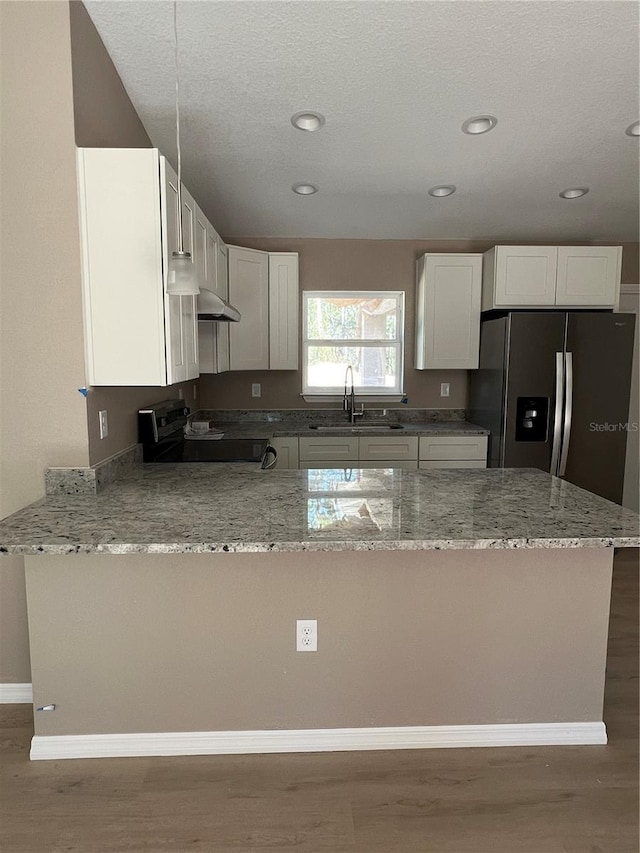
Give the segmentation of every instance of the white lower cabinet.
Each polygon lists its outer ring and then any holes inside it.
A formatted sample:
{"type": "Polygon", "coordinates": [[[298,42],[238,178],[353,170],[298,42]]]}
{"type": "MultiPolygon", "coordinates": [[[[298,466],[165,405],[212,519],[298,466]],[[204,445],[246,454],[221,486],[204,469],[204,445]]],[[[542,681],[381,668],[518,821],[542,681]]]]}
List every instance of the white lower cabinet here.
{"type": "Polygon", "coordinates": [[[360,460],[356,463],[358,468],[366,469],[375,468],[395,468],[403,470],[417,470],[418,464],[416,459],[409,460],[397,459],[387,459],[389,460],[370,461],[360,460]]]}
{"type": "Polygon", "coordinates": [[[487,436],[478,435],[460,436],[421,436],[419,443],[419,460],[421,468],[468,467],[486,467],[488,440],[487,436]]]}
{"type": "MultiPolygon", "coordinates": [[[[383,435],[379,436],[341,437],[334,436],[322,437],[300,437],[299,443],[298,465],[293,464],[293,449],[285,451],[287,464],[279,467],[324,468],[359,467],[363,468],[394,467],[403,469],[432,468],[486,468],[487,436],[393,436],[383,435]]],[[[273,439],[274,447],[277,441],[294,443],[297,438],[273,439]]]]}
{"type": "Polygon", "coordinates": [[[299,441],[297,437],[275,437],[271,439],[270,443],[277,452],[277,461],[275,467],[282,470],[287,469],[299,469],[299,441]]]}
{"type": "Polygon", "coordinates": [[[383,435],[381,436],[362,436],[358,439],[359,443],[359,461],[374,462],[380,460],[386,463],[392,460],[418,460],[418,436],[393,436],[383,435]]]}
{"type": "Polygon", "coordinates": [[[418,463],[418,469],[432,469],[455,468],[462,468],[466,469],[475,468],[487,468],[486,460],[470,460],[420,460],[418,463]]]}
{"type": "Polygon", "coordinates": [[[299,442],[299,460],[302,467],[315,467],[302,465],[302,463],[317,462],[356,463],[358,459],[358,437],[353,436],[345,437],[330,436],[332,437],[300,437],[299,442]]]}

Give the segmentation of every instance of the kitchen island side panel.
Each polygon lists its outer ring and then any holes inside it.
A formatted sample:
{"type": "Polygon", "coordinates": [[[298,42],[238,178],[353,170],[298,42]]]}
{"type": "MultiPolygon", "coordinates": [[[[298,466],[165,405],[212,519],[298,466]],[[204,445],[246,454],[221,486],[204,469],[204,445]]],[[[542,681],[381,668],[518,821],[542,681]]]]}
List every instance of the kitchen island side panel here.
{"type": "Polygon", "coordinates": [[[526,550],[236,554],[87,555],[26,557],[26,569],[35,707],[54,702],[56,711],[35,713],[35,735],[76,735],[105,733],[217,731],[600,721],[602,714],[613,549],[530,549],[526,550]],[[295,625],[298,618],[318,619],[318,653],[295,652],[295,625]]]}

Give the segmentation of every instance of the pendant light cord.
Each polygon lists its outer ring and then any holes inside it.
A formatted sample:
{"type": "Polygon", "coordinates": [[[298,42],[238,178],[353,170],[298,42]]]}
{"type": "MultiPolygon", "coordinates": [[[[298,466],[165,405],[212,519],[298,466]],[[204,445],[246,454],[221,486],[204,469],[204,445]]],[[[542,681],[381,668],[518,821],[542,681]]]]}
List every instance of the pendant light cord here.
{"type": "Polygon", "coordinates": [[[179,90],[178,36],[177,21],[177,0],[174,0],[173,7],[174,38],[175,54],[175,102],[176,124],[177,171],[177,192],[178,214],[178,253],[184,253],[183,236],[182,209],[182,167],[181,160],[180,127],[179,90]]]}

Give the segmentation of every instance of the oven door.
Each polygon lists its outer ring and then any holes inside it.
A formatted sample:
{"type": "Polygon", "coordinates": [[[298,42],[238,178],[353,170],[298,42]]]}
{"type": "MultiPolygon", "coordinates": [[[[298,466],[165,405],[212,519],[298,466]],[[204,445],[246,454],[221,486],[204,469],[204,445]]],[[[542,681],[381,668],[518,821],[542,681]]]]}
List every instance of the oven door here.
{"type": "Polygon", "coordinates": [[[261,465],[261,469],[266,470],[272,469],[276,465],[277,461],[277,451],[272,445],[268,445],[265,451],[263,456],[261,465]]]}

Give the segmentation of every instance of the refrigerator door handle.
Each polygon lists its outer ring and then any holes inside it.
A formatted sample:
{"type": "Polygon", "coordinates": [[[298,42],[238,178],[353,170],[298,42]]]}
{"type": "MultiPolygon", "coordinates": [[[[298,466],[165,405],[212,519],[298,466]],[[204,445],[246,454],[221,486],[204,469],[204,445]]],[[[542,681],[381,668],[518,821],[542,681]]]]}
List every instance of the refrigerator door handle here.
{"type": "Polygon", "coordinates": [[[559,476],[565,476],[569,449],[572,416],[572,400],[573,378],[573,361],[571,352],[567,352],[565,356],[566,376],[564,415],[562,443],[562,447],[560,461],[559,476]]]}
{"type": "Polygon", "coordinates": [[[562,439],[562,422],[564,382],[564,357],[562,352],[556,352],[555,379],[555,405],[553,431],[553,438],[550,471],[551,474],[557,476],[562,439]]]}

